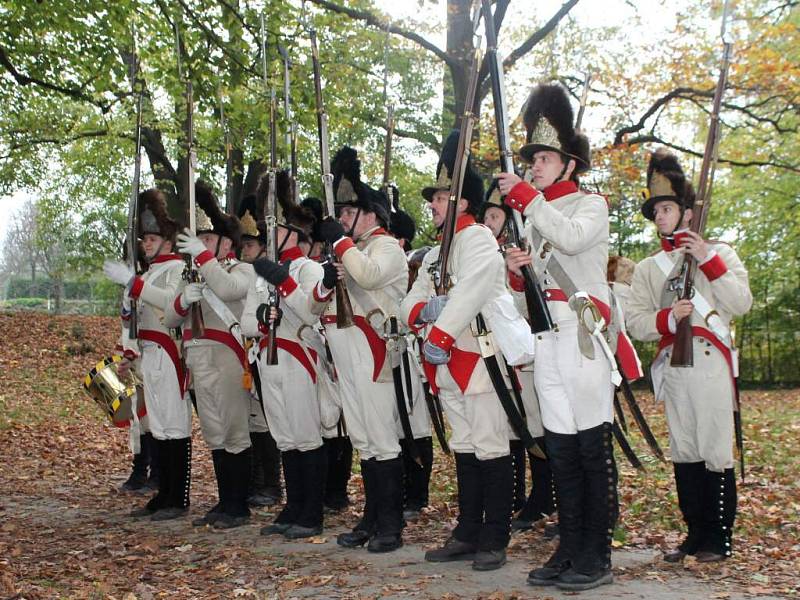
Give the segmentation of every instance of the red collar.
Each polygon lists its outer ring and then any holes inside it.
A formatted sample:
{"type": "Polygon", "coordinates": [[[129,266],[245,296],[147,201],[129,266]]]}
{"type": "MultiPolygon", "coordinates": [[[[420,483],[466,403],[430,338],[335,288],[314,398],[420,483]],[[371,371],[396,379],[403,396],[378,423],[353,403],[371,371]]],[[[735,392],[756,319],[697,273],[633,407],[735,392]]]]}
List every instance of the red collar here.
{"type": "Polygon", "coordinates": [[[236,256],[234,252],[230,252],[229,254],[222,259],[219,260],[236,260],[236,256]]]}
{"type": "Polygon", "coordinates": [[[664,251],[668,252],[672,251],[680,246],[682,241],[687,238],[686,230],[674,233],[672,236],[664,237],[660,239],[661,246],[664,251]]]}
{"type": "MultiPolygon", "coordinates": [[[[463,214],[457,218],[454,234],[458,233],[467,227],[472,225],[476,225],[477,223],[473,215],[469,214],[463,214]]],[[[441,241],[442,237],[442,232],[440,231],[437,237],[437,241],[441,241]]]]}
{"type": "Polygon", "coordinates": [[[324,258],[323,256],[318,254],[319,255],[309,256],[308,258],[316,262],[321,262],[325,259],[324,258]]]}
{"type": "Polygon", "coordinates": [[[279,258],[279,262],[281,263],[303,257],[304,255],[300,247],[295,245],[294,247],[284,250],[281,254],[279,258]]]}
{"type": "Polygon", "coordinates": [[[566,195],[577,192],[579,188],[574,181],[569,180],[555,183],[542,191],[547,201],[552,201],[566,195]]]}
{"type": "Polygon", "coordinates": [[[156,257],[151,261],[150,260],[150,264],[156,264],[173,260],[183,260],[182,256],[174,253],[168,254],[163,254],[156,257]]]}

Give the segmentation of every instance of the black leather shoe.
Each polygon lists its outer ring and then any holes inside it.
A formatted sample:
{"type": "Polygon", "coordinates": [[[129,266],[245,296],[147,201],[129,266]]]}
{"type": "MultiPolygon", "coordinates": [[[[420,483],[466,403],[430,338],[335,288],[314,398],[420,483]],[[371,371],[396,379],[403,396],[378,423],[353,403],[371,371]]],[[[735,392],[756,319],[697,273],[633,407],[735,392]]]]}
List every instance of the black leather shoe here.
{"type": "Polygon", "coordinates": [[[248,506],[253,507],[268,507],[276,505],[278,503],[278,499],[270,495],[258,492],[254,492],[247,497],[248,506]]]}
{"type": "Polygon", "coordinates": [[[403,546],[402,538],[401,534],[380,535],[374,535],[369,541],[367,548],[368,552],[379,553],[391,552],[398,549],[403,546]]]}
{"type": "Polygon", "coordinates": [[[482,550],[475,553],[475,557],[472,565],[472,569],[478,571],[489,571],[498,569],[506,563],[506,553],[504,549],[499,550],[482,550]]]}
{"type": "Polygon", "coordinates": [[[525,531],[532,529],[534,521],[532,521],[518,518],[513,518],[511,521],[511,533],[525,531]]]}
{"type": "Polygon", "coordinates": [[[365,530],[357,529],[350,532],[337,535],[337,544],[342,547],[351,548],[361,547],[370,540],[370,533],[365,530]]]}
{"type": "Polygon", "coordinates": [[[542,567],[530,571],[527,580],[528,585],[541,586],[549,586],[554,585],[556,580],[559,576],[570,568],[570,561],[567,559],[563,559],[557,550],[542,567]]]}
{"type": "Polygon", "coordinates": [[[131,517],[139,519],[143,518],[150,517],[155,514],[157,510],[150,508],[146,505],[140,508],[132,510],[129,514],[131,517]]]}
{"type": "Polygon", "coordinates": [[[292,527],[292,523],[272,523],[272,524],[265,526],[260,529],[260,535],[266,536],[273,535],[281,535],[285,533],[292,527]]]}
{"type": "Polygon", "coordinates": [[[687,553],[678,548],[674,550],[663,554],[663,561],[670,563],[680,563],[684,560],[687,555],[687,553]]]}
{"type": "Polygon", "coordinates": [[[249,523],[250,519],[250,515],[235,516],[225,513],[221,513],[212,524],[212,527],[217,530],[225,530],[239,527],[249,523]]]}
{"type": "Polygon", "coordinates": [[[696,554],[696,560],[700,563],[717,562],[725,560],[727,557],[721,554],[709,551],[701,551],[696,554]]]}
{"type": "Polygon", "coordinates": [[[314,527],[307,527],[295,524],[289,527],[284,533],[285,538],[290,539],[299,539],[317,536],[321,534],[323,530],[322,526],[314,527]]]}
{"type": "Polygon", "coordinates": [[[195,527],[203,527],[207,525],[213,525],[217,518],[222,514],[221,507],[220,503],[218,503],[213,507],[201,517],[192,520],[191,524],[195,527]]]}
{"type": "Polygon", "coordinates": [[[179,518],[185,516],[188,512],[187,508],[170,507],[168,508],[160,509],[153,514],[150,519],[152,521],[164,521],[179,518]]]}
{"type": "Polygon", "coordinates": [[[605,584],[609,584],[613,582],[613,576],[610,569],[600,569],[588,574],[581,573],[569,568],[554,580],[555,585],[560,589],[572,591],[581,591],[595,588],[605,584]]]}
{"type": "Polygon", "coordinates": [[[433,550],[427,551],[424,557],[426,561],[431,562],[475,561],[477,549],[475,544],[461,541],[451,536],[442,547],[433,550]]]}

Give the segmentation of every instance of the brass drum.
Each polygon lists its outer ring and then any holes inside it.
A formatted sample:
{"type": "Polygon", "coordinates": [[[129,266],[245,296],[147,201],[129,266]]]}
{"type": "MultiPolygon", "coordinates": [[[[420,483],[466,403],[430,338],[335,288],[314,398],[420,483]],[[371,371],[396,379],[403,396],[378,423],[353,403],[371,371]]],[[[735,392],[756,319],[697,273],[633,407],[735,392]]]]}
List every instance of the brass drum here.
{"type": "MultiPolygon", "coordinates": [[[[132,406],[133,397],[136,393],[136,386],[140,383],[132,372],[123,382],[118,373],[118,365],[122,359],[118,354],[104,359],[96,364],[85,377],[83,384],[86,391],[95,401],[115,426],[124,427],[128,425],[133,417],[132,406]]],[[[144,403],[141,398],[137,405],[137,409],[140,418],[146,414],[144,403]]]]}

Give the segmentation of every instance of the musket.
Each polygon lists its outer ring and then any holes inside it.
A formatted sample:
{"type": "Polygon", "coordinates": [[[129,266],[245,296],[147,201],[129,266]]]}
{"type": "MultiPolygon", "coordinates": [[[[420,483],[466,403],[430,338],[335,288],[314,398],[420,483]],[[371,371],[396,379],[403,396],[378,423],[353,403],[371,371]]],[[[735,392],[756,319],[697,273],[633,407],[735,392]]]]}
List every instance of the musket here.
{"type": "MultiPolygon", "coordinates": [[[[193,85],[188,75],[185,80],[186,120],[186,138],[187,176],[186,181],[188,201],[187,206],[188,214],[186,222],[192,234],[196,234],[195,168],[196,164],[196,152],[194,147],[193,130],[193,85]]],[[[193,338],[197,339],[204,336],[205,330],[201,304],[196,302],[192,304],[190,318],[193,338]]],[[[187,255],[184,277],[189,284],[199,282],[200,276],[190,255],[187,255]]],[[[177,67],[179,80],[184,80],[181,57],[180,36],[177,18],[175,24],[177,67]]]]}
{"type": "MultiPolygon", "coordinates": [[[[142,80],[139,76],[139,62],[136,44],[136,31],[132,30],[133,48],[131,70],[131,85],[132,91],[136,96],[135,152],[134,159],[134,171],[128,217],[127,239],[126,240],[128,265],[135,274],[139,272],[139,251],[138,235],[139,203],[141,168],[141,152],[142,142],[141,138],[143,97],[144,93],[142,80]]],[[[131,299],[130,304],[131,309],[128,324],[129,339],[138,339],[138,315],[136,299],[131,299]]]]}
{"type": "MultiPolygon", "coordinates": [[[[331,171],[329,151],[328,122],[323,102],[321,72],[316,32],[314,25],[307,21],[306,26],[311,41],[313,75],[314,81],[321,169],[324,195],[323,210],[323,218],[335,218],[333,181],[334,177],[331,171]]],[[[336,297],[337,323],[337,328],[345,328],[353,325],[353,311],[348,292],[343,281],[337,279],[335,286],[336,297]]],[[[326,244],[325,251],[325,260],[332,263],[336,260],[331,244],[326,244]]]]}
{"type": "MultiPolygon", "coordinates": [[[[450,287],[450,276],[448,269],[457,216],[457,206],[461,196],[465,172],[470,153],[470,144],[476,117],[473,110],[478,80],[479,67],[481,60],[481,48],[476,44],[468,72],[468,84],[464,104],[464,111],[460,120],[460,130],[453,170],[451,174],[451,186],[449,191],[448,206],[443,224],[440,249],[439,255],[433,269],[433,275],[435,288],[438,295],[446,295],[450,287]]],[[[474,37],[480,20],[480,4],[475,0],[473,8],[473,17],[472,28],[474,37]]]]}
{"type": "MultiPolygon", "coordinates": [[[[487,51],[494,107],[496,128],[500,159],[501,170],[506,173],[515,173],[512,150],[510,148],[510,139],[502,58],[498,51],[494,20],[491,8],[491,0],[482,0],[483,13],[487,42],[487,51]]],[[[544,295],[531,265],[525,265],[521,270],[524,283],[524,293],[530,327],[533,333],[552,330],[553,322],[544,295]]],[[[521,213],[511,210],[511,217],[506,220],[506,247],[517,247],[524,251],[528,250],[529,244],[525,237],[521,213]]]]}
{"type": "MultiPolygon", "coordinates": [[[[268,191],[265,210],[266,232],[266,241],[265,254],[267,259],[273,262],[278,262],[277,223],[277,132],[276,97],[274,88],[269,83],[267,60],[267,50],[265,22],[263,12],[260,17],[261,35],[262,77],[265,91],[269,93],[269,118],[270,132],[269,136],[270,156],[270,164],[268,174],[268,191]]],[[[267,342],[264,348],[266,365],[278,365],[277,346],[277,321],[270,320],[267,335],[267,342]]],[[[279,309],[280,297],[275,288],[271,287],[267,304],[272,308],[279,309]]]]}
{"type": "Polygon", "coordinates": [[[299,205],[299,187],[297,181],[298,172],[297,149],[297,123],[293,115],[291,107],[290,82],[290,75],[291,61],[287,49],[278,44],[278,50],[283,60],[284,72],[284,113],[287,126],[285,137],[285,145],[290,157],[290,197],[295,205],[299,205]]]}
{"type": "Polygon", "coordinates": [[[394,127],[394,105],[390,103],[387,107],[386,134],[384,149],[384,158],[382,188],[384,193],[390,202],[390,206],[394,211],[395,203],[395,199],[390,177],[391,169],[391,164],[392,142],[394,127]]]}
{"type": "Polygon", "coordinates": [[[229,213],[233,212],[234,205],[233,194],[233,176],[232,145],[229,132],[227,126],[222,88],[220,87],[218,92],[219,98],[220,124],[223,134],[224,147],[225,153],[226,177],[225,210],[229,213]]]}
{"type": "MultiPolygon", "coordinates": [[[[723,43],[723,57],[718,80],[713,99],[710,121],[699,179],[696,199],[694,204],[691,230],[702,237],[707,222],[711,201],[711,192],[718,155],[720,135],[720,114],[722,98],[726,85],[732,50],[732,40],[728,26],[731,12],[730,1],[726,0],[724,5],[721,30],[721,36],[723,43]]],[[[678,321],[670,363],[672,367],[693,367],[693,350],[692,313],[678,321]]],[[[677,286],[679,300],[691,299],[694,293],[693,288],[697,262],[691,253],[685,252],[683,263],[677,286]]]]}

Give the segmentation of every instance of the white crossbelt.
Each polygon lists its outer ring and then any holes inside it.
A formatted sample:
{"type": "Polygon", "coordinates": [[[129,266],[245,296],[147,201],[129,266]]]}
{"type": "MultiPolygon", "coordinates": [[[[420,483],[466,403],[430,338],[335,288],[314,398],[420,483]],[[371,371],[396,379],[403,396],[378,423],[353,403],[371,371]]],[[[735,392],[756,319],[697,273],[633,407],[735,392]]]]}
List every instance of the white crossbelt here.
{"type": "MultiPolygon", "coordinates": [[[[731,334],[730,330],[720,317],[716,310],[711,305],[695,287],[691,299],[694,308],[705,321],[711,331],[729,348],[731,348],[731,334]]],[[[655,262],[667,278],[671,275],[675,265],[669,257],[666,252],[662,250],[654,256],[655,262]]]]}

